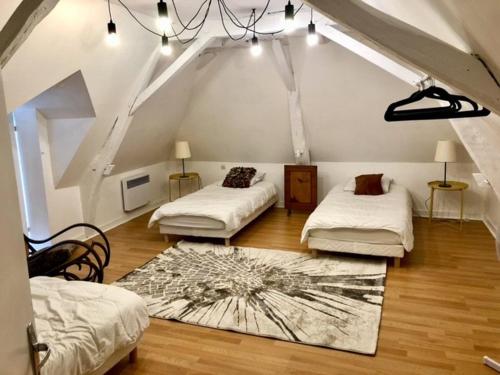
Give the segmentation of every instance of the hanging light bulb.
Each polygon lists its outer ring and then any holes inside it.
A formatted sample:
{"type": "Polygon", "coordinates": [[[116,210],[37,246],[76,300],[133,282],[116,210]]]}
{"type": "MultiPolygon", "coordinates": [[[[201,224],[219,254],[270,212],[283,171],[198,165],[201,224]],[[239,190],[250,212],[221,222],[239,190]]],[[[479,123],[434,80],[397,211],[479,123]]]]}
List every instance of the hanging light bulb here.
{"type": "Polygon", "coordinates": [[[253,36],[251,40],[251,44],[250,51],[252,55],[252,56],[257,57],[261,55],[262,53],[262,47],[259,43],[259,41],[257,37],[255,36],[253,36]]]}
{"type": "Polygon", "coordinates": [[[171,20],[169,16],[168,11],[167,4],[162,0],[160,0],[157,4],[158,11],[158,15],[159,17],[157,23],[158,27],[162,32],[166,32],[167,30],[171,25],[171,20]]]}
{"type": "Polygon", "coordinates": [[[307,44],[310,46],[314,46],[318,44],[319,40],[319,37],[317,33],[316,34],[315,24],[311,21],[308,26],[307,44]]]}
{"type": "Polygon", "coordinates": [[[165,34],[162,36],[162,40],[161,53],[166,56],[170,56],[172,53],[172,48],[169,44],[169,40],[167,36],[165,34]]]}
{"type": "Polygon", "coordinates": [[[108,31],[106,39],[108,44],[113,47],[118,45],[119,43],[119,38],[116,31],[116,25],[111,19],[107,26],[108,31]]]}
{"type": "Polygon", "coordinates": [[[288,33],[294,32],[296,28],[294,16],[295,16],[294,6],[289,0],[288,3],[285,7],[285,32],[288,33]]]}

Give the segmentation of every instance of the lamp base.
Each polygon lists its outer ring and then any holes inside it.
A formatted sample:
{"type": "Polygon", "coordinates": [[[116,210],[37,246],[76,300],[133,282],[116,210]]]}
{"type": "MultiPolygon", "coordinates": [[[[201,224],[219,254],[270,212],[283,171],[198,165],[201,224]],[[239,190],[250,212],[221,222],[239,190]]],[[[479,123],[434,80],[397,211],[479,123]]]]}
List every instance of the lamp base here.
{"type": "Polygon", "coordinates": [[[438,185],[440,186],[439,187],[449,188],[453,185],[451,185],[447,183],[442,183],[438,185]]]}

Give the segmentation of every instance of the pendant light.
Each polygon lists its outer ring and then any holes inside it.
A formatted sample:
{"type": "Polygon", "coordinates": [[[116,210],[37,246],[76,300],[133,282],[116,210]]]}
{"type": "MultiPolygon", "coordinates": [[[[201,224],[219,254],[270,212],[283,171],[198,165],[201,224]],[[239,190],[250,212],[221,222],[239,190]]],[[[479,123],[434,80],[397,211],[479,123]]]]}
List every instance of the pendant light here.
{"type": "Polygon", "coordinates": [[[257,57],[261,55],[262,53],[262,47],[259,43],[259,41],[257,37],[255,36],[253,36],[251,40],[251,44],[250,51],[252,55],[252,56],[257,57]]]}
{"type": "Polygon", "coordinates": [[[262,47],[259,42],[258,38],[256,37],[255,28],[256,28],[255,23],[256,23],[255,18],[255,9],[252,9],[252,14],[254,22],[253,27],[253,36],[251,40],[250,52],[252,56],[257,57],[261,55],[262,53],[262,47]]]}
{"type": "Polygon", "coordinates": [[[313,10],[311,7],[311,19],[309,24],[308,27],[307,44],[310,46],[314,46],[318,44],[319,40],[319,36],[316,32],[315,24],[313,22],[313,10]]]}
{"type": "Polygon", "coordinates": [[[172,47],[170,46],[168,37],[164,34],[162,37],[162,43],[161,50],[160,50],[162,54],[166,56],[170,56],[172,53],[172,47]]]}
{"type": "Polygon", "coordinates": [[[295,31],[296,27],[294,18],[295,14],[294,6],[291,2],[290,0],[289,0],[287,5],[285,7],[285,32],[288,33],[295,31]]]}
{"type": "Polygon", "coordinates": [[[158,13],[158,19],[157,23],[158,27],[164,34],[171,25],[171,20],[169,16],[168,11],[167,4],[162,0],[161,0],[157,3],[158,13]]]}
{"type": "Polygon", "coordinates": [[[110,18],[110,22],[107,25],[107,29],[108,31],[106,39],[108,44],[113,47],[118,45],[119,43],[119,38],[116,31],[116,25],[110,18]]]}

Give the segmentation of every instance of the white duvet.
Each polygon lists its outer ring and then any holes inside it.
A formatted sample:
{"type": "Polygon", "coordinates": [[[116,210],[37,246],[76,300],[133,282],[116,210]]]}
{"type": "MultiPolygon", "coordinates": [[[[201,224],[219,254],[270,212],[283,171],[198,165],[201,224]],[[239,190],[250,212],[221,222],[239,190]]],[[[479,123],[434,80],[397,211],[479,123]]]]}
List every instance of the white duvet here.
{"type": "Polygon", "coordinates": [[[271,182],[261,181],[248,188],[230,188],[222,187],[220,183],[209,185],[198,191],[178,199],[173,202],[167,203],[162,206],[155,211],[149,221],[149,228],[157,222],[166,217],[185,216],[193,216],[206,217],[224,222],[226,231],[230,231],[239,227],[241,222],[277,195],[276,187],[271,182]]]}
{"type": "Polygon", "coordinates": [[[116,351],[124,348],[136,342],[140,337],[149,324],[149,320],[146,305],[142,298],[134,293],[118,287],[87,282],[75,281],[69,282],[58,278],[36,277],[30,280],[34,314],[38,341],[48,344],[51,350],[50,357],[42,369],[42,375],[74,375],[85,374],[97,369],[116,351]]]}
{"type": "Polygon", "coordinates": [[[412,220],[412,199],[407,189],[392,183],[390,190],[387,194],[374,196],[362,195],[355,195],[350,191],[344,191],[341,185],[335,186],[328,194],[307,220],[302,232],[301,242],[305,242],[311,230],[318,229],[331,229],[340,228],[382,230],[386,230],[394,232],[400,236],[403,247],[408,251],[412,251],[414,242],[412,220]]]}

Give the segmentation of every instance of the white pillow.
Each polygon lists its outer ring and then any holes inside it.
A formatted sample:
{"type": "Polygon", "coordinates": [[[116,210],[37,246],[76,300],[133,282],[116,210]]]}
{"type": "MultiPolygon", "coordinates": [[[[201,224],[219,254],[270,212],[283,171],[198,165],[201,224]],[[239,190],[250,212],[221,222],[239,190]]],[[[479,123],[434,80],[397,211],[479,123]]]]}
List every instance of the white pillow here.
{"type": "Polygon", "coordinates": [[[257,171],[254,176],[251,180],[250,182],[250,186],[252,186],[261,181],[264,180],[265,176],[265,173],[263,172],[257,171]]]}
{"type": "MultiPolygon", "coordinates": [[[[383,177],[382,175],[381,183],[384,194],[388,193],[390,189],[390,186],[393,181],[393,179],[384,175],[383,177]]],[[[349,179],[345,186],[344,187],[344,191],[350,191],[354,192],[356,187],[356,184],[354,176],[353,178],[349,179]]]]}

